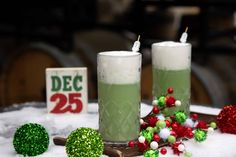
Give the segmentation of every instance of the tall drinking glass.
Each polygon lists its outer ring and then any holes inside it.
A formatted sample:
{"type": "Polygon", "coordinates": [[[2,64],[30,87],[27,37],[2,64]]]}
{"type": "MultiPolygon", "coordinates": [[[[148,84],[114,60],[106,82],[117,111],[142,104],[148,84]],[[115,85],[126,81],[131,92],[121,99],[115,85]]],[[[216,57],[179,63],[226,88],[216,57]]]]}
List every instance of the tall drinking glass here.
{"type": "Polygon", "coordinates": [[[183,43],[168,41],[165,42],[155,43],[152,46],[152,56],[153,78],[153,96],[158,97],[167,93],[167,87],[173,87],[174,91],[173,96],[182,102],[182,106],[167,109],[166,114],[169,115],[173,115],[177,111],[184,111],[187,115],[189,114],[190,96],[190,85],[191,63],[191,44],[187,43],[183,43]]]}
{"type": "Polygon", "coordinates": [[[137,139],[139,132],[140,106],[140,84],[141,62],[141,54],[136,52],[122,51],[110,51],[99,53],[97,57],[98,69],[98,93],[99,115],[99,130],[105,142],[118,143],[124,143],[130,140],[137,139]]]}

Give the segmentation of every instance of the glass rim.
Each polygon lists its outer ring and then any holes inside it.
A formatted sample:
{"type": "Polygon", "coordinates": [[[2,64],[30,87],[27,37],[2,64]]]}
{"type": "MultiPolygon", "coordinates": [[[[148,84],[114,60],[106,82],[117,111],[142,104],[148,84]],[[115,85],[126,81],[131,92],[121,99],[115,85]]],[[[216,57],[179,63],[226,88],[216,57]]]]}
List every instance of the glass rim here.
{"type": "Polygon", "coordinates": [[[102,51],[104,52],[99,52],[98,55],[99,56],[115,57],[126,57],[124,58],[129,57],[139,56],[142,54],[140,52],[126,51],[102,51]]]}
{"type": "Polygon", "coordinates": [[[153,46],[164,47],[169,47],[167,48],[175,47],[173,48],[177,47],[181,47],[190,46],[192,45],[189,43],[184,43],[172,41],[163,41],[161,42],[157,42],[152,44],[152,48],[153,46]],[[176,45],[165,45],[162,43],[173,43],[176,45]]]}

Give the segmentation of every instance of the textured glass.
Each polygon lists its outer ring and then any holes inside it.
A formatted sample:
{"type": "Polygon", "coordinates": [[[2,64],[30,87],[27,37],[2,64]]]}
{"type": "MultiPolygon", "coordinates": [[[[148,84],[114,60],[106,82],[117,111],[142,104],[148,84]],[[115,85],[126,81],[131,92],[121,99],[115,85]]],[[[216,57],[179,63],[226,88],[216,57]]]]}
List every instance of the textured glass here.
{"type": "Polygon", "coordinates": [[[170,87],[173,87],[174,91],[173,95],[176,99],[181,101],[182,103],[182,105],[178,107],[170,108],[167,112],[168,115],[172,115],[177,111],[183,111],[187,114],[189,114],[190,88],[190,69],[176,70],[162,70],[154,68],[153,71],[153,95],[156,97],[158,97],[167,93],[167,89],[170,87]]]}

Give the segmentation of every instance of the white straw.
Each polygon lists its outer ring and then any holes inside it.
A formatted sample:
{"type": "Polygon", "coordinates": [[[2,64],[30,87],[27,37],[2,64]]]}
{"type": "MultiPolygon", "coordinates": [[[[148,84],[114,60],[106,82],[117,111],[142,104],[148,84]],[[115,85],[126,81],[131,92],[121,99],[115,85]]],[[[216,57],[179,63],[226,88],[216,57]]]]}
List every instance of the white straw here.
{"type": "Polygon", "coordinates": [[[182,33],[180,40],[181,43],[186,43],[188,35],[187,33],[188,29],[188,27],[186,27],[185,32],[182,33]]]}
{"type": "Polygon", "coordinates": [[[139,34],[137,41],[134,42],[132,49],[133,52],[138,52],[140,47],[140,40],[139,42],[140,38],[140,36],[139,34]]]}

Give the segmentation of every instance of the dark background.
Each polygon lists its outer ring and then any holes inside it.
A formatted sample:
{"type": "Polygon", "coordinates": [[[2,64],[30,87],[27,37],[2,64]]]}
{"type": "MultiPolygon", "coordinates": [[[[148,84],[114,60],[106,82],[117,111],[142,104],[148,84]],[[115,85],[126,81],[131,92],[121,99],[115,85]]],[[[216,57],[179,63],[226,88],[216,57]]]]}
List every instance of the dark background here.
{"type": "Polygon", "coordinates": [[[112,50],[130,50],[133,42],[137,39],[137,35],[141,35],[141,52],[143,56],[142,91],[142,99],[151,101],[151,64],[150,49],[152,43],[162,41],[169,40],[178,41],[183,31],[188,27],[188,41],[193,45],[192,54],[192,102],[194,103],[222,107],[223,105],[236,103],[236,54],[236,2],[232,0],[115,0],[82,0],[54,1],[36,0],[32,1],[13,1],[1,2],[0,9],[0,93],[1,98],[0,106],[5,106],[28,101],[45,101],[45,78],[44,71],[46,67],[59,67],[84,66],[88,67],[89,87],[89,96],[90,100],[97,98],[96,81],[96,54],[101,51],[112,50]]]}

